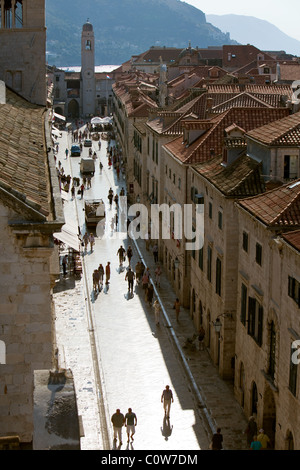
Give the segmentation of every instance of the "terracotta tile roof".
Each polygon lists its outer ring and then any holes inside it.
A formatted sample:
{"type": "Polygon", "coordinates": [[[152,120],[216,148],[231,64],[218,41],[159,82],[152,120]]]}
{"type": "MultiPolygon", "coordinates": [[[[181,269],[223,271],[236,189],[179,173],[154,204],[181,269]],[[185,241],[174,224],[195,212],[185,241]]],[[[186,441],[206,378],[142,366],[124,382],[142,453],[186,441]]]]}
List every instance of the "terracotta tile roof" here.
{"type": "Polygon", "coordinates": [[[252,45],[248,44],[249,45],[223,45],[223,67],[228,67],[238,69],[252,61],[257,60],[258,54],[263,55],[263,61],[268,60],[273,60],[273,57],[265,52],[261,52],[259,49],[252,45]]]}
{"type": "Polygon", "coordinates": [[[151,85],[155,84],[156,80],[153,80],[153,75],[152,75],[139,72],[131,74],[127,74],[122,77],[116,82],[112,86],[115,94],[125,107],[127,116],[143,117],[147,117],[150,109],[157,107],[156,102],[150,98],[147,94],[143,92],[141,88],[144,89],[147,84],[151,85]]]}
{"type": "Polygon", "coordinates": [[[240,201],[238,204],[265,224],[270,227],[281,229],[296,227],[296,228],[300,227],[300,178],[294,182],[286,184],[260,195],[240,201]]]}
{"type": "Polygon", "coordinates": [[[198,172],[200,174],[208,180],[219,190],[228,197],[247,197],[259,194],[265,191],[264,181],[261,172],[261,165],[246,155],[238,157],[232,164],[225,166],[222,165],[222,157],[218,157],[213,159],[208,162],[198,165],[194,167],[198,172]]]}
{"type": "Polygon", "coordinates": [[[0,185],[25,197],[27,202],[37,207],[40,213],[47,215],[50,213],[50,198],[47,155],[45,145],[45,108],[34,105],[30,103],[11,91],[7,89],[7,97],[6,104],[0,105],[0,185]]]}
{"type": "Polygon", "coordinates": [[[247,92],[245,92],[237,95],[217,105],[212,108],[212,112],[223,112],[233,107],[271,107],[271,105],[262,100],[247,92]]]}
{"type": "Polygon", "coordinates": [[[300,251],[300,230],[296,230],[294,231],[285,233],[281,235],[284,240],[289,244],[295,248],[296,250],[300,251]]]}
{"type": "MultiPolygon", "coordinates": [[[[286,96],[288,91],[291,97],[292,92],[289,86],[272,86],[243,85],[236,84],[232,85],[208,85],[206,89],[202,94],[195,96],[191,94],[187,96],[182,105],[173,105],[173,120],[168,119],[164,120],[165,113],[169,113],[168,111],[159,113],[158,118],[150,121],[148,126],[159,133],[166,135],[174,136],[182,134],[182,120],[192,114],[201,120],[206,119],[207,115],[208,104],[211,99],[211,108],[210,113],[221,113],[233,108],[242,108],[255,107],[260,108],[264,107],[269,108],[273,107],[279,109],[282,105],[282,96],[286,96]]],[[[280,117],[287,114],[283,113],[280,117]]]]}
{"type": "Polygon", "coordinates": [[[277,121],[275,121],[264,126],[253,130],[247,134],[251,138],[263,143],[267,145],[280,146],[300,146],[300,111],[277,121]]]}
{"type": "MultiPolygon", "coordinates": [[[[203,162],[212,158],[212,155],[216,156],[221,155],[224,141],[224,131],[233,123],[242,128],[247,132],[263,125],[262,123],[268,123],[279,119],[289,114],[289,110],[286,108],[275,109],[271,108],[233,108],[209,120],[211,126],[207,131],[207,119],[204,129],[202,121],[198,121],[198,129],[206,131],[196,141],[188,146],[183,141],[183,137],[181,136],[165,145],[168,151],[183,162],[189,164],[193,164],[203,162]]],[[[194,121],[193,126],[197,125],[194,121]]]]}
{"type": "Polygon", "coordinates": [[[163,62],[173,62],[177,60],[180,53],[182,52],[183,48],[177,48],[157,47],[153,47],[138,56],[135,56],[134,63],[160,63],[160,57],[162,57],[163,62]]]}

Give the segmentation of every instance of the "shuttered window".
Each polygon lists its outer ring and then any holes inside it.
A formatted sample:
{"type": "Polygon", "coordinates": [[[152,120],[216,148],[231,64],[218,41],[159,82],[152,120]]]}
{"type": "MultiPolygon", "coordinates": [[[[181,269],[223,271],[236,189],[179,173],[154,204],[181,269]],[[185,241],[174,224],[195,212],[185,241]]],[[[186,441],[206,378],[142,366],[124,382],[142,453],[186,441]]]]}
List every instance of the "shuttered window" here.
{"type": "Polygon", "coordinates": [[[257,343],[260,347],[262,345],[263,337],[263,307],[255,298],[249,297],[248,304],[248,334],[253,337],[253,338],[257,343]]]}

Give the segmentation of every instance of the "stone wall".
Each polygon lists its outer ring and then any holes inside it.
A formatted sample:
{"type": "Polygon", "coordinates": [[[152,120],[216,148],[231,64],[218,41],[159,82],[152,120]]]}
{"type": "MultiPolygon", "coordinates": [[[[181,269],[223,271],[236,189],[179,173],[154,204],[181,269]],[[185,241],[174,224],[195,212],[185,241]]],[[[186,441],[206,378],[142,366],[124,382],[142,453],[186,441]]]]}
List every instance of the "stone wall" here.
{"type": "Polygon", "coordinates": [[[298,304],[288,296],[288,276],[299,278],[300,259],[298,251],[283,243],[279,243],[274,233],[240,209],[239,214],[240,229],[237,308],[236,337],[236,361],[235,394],[237,399],[243,408],[247,417],[254,414],[259,428],[263,427],[277,450],[287,449],[288,435],[293,435],[295,449],[299,449],[300,445],[298,433],[300,412],[299,393],[299,379],[297,383],[297,390],[295,396],[289,388],[290,363],[291,355],[291,343],[298,338],[300,329],[298,304]],[[248,332],[249,323],[248,318],[248,296],[254,298],[263,306],[262,341],[260,345],[254,336],[248,332]],[[247,289],[247,312],[245,324],[240,321],[241,303],[241,286],[243,282],[247,289]],[[255,262],[255,251],[256,241],[262,245],[262,267],[255,262]],[[249,248],[247,254],[242,248],[242,234],[244,229],[249,233],[249,248]],[[274,362],[274,373],[270,368],[270,362],[271,352],[274,362]],[[271,334],[274,327],[275,339],[271,334]],[[273,340],[274,348],[270,347],[273,340]]]}
{"type": "Polygon", "coordinates": [[[0,276],[1,280],[0,289],[0,340],[6,344],[6,364],[0,366],[0,436],[18,434],[22,442],[31,442],[33,427],[33,401],[33,370],[50,369],[52,365],[53,347],[53,329],[51,287],[49,267],[49,259],[52,252],[52,248],[40,247],[40,237],[36,235],[34,244],[23,234],[14,234],[7,222],[16,215],[0,202],[0,233],[1,237],[0,256],[0,276]]]}
{"type": "Polygon", "coordinates": [[[45,106],[47,97],[45,73],[46,59],[46,39],[45,16],[45,9],[44,0],[31,0],[24,3],[25,10],[23,14],[24,21],[22,28],[6,29],[0,29],[0,47],[1,51],[0,64],[0,80],[2,80],[15,91],[31,102],[36,104],[45,106]]]}

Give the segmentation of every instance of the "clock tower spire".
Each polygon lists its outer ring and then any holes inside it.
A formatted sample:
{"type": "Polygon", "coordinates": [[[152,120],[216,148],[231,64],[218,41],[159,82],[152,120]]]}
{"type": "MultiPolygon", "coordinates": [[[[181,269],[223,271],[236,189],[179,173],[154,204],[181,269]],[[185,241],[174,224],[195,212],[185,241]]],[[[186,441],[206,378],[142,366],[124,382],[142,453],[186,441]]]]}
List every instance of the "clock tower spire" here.
{"type": "Polygon", "coordinates": [[[91,23],[87,19],[87,22],[83,25],[81,43],[81,64],[82,94],[81,92],[82,100],[82,112],[83,116],[95,115],[96,80],[95,82],[95,41],[93,27],[91,23]]]}

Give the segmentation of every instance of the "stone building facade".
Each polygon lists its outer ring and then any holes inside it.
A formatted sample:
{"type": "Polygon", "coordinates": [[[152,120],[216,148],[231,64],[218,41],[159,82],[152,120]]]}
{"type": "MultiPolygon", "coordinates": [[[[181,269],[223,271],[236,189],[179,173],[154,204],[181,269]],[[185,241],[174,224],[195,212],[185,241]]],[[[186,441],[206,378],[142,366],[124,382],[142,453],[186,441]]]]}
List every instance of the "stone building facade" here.
{"type": "Polygon", "coordinates": [[[47,92],[45,74],[45,58],[46,38],[45,15],[45,0],[15,0],[7,1],[1,0],[0,5],[0,47],[1,51],[0,66],[0,80],[2,80],[10,87],[26,99],[33,103],[40,105],[45,106],[47,101],[47,92]],[[12,51],[18,51],[18,53],[12,53],[12,51]]]}
{"type": "Polygon", "coordinates": [[[54,362],[55,339],[53,307],[51,294],[55,279],[59,272],[57,268],[58,252],[53,242],[53,233],[59,231],[64,222],[63,211],[52,149],[50,112],[45,108],[31,104],[15,93],[7,89],[6,102],[1,105],[0,114],[1,129],[0,134],[0,230],[1,238],[0,261],[1,285],[0,318],[0,339],[5,346],[4,363],[0,365],[0,411],[1,421],[0,432],[1,436],[18,435],[21,442],[31,444],[33,435],[33,385],[34,371],[52,369],[54,362]]]}
{"type": "Polygon", "coordinates": [[[0,45],[1,49],[0,66],[0,125],[0,234],[1,238],[0,259],[1,290],[0,311],[1,372],[0,377],[0,436],[19,436],[20,442],[31,445],[33,438],[33,404],[34,372],[40,370],[49,371],[54,365],[55,340],[53,307],[51,294],[55,279],[58,274],[58,252],[53,241],[53,233],[59,231],[64,223],[63,212],[52,148],[51,125],[52,119],[51,112],[47,109],[46,64],[45,58],[46,36],[44,0],[0,0],[0,45]]]}
{"type": "MultiPolygon", "coordinates": [[[[138,102],[137,93],[141,91],[137,85],[134,94],[124,93],[115,114],[117,123],[116,134],[121,137],[120,144],[130,153],[127,137],[134,140],[134,194],[149,210],[154,203],[167,206],[171,212],[167,223],[160,219],[159,234],[159,262],[163,264],[182,305],[189,308],[191,320],[197,329],[203,324],[206,332],[205,345],[222,378],[232,380],[237,398],[247,418],[254,413],[259,428],[264,427],[276,449],[299,448],[297,425],[299,418],[299,381],[297,377],[298,367],[291,366],[291,344],[299,338],[297,309],[298,305],[298,255],[295,248],[288,245],[285,232],[297,229],[299,225],[289,222],[275,230],[262,222],[255,213],[240,216],[243,202],[270,195],[269,208],[280,213],[281,206],[270,189],[274,187],[279,190],[284,182],[297,183],[298,170],[299,128],[296,109],[287,106],[293,92],[290,87],[273,85],[207,83],[202,79],[198,86],[164,108],[152,108],[144,123],[133,122],[134,135],[124,132],[130,116],[125,112],[138,102]],[[182,210],[185,204],[193,206],[192,223],[196,226],[196,204],[203,204],[204,230],[203,250],[185,250],[186,237],[176,237],[172,207],[177,204],[182,210]],[[251,258],[244,259],[244,249],[248,241],[251,245],[251,258]],[[263,252],[264,265],[260,268],[256,260],[263,252]],[[169,231],[166,239],[162,235],[162,227],[169,231]],[[247,314],[251,303],[251,319],[247,314]]],[[[291,214],[294,218],[298,212],[298,196],[291,214]]],[[[153,228],[153,220],[148,228],[153,228]]]]}
{"type": "Polygon", "coordinates": [[[300,414],[299,388],[299,365],[292,362],[292,343],[299,339],[299,245],[299,179],[293,184],[289,183],[255,197],[246,199],[237,203],[238,211],[239,239],[238,246],[238,284],[237,297],[235,393],[247,416],[255,415],[259,428],[263,428],[270,438],[273,447],[277,449],[300,448],[298,426],[300,414]]]}

